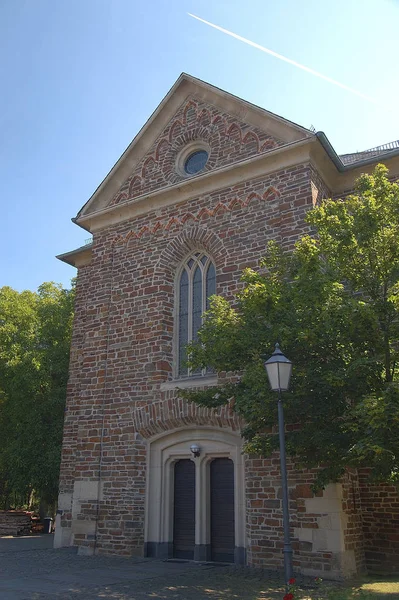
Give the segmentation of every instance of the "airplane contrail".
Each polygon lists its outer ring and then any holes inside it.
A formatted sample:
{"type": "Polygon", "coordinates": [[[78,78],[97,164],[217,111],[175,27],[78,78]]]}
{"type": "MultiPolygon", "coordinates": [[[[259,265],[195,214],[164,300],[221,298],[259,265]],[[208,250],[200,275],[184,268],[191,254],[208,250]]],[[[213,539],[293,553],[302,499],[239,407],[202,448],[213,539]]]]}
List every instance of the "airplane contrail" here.
{"type": "Polygon", "coordinates": [[[360,97],[368,101],[378,105],[377,100],[358,91],[340,82],[318,72],[295,61],[273,51],[265,47],[239,35],[212,23],[190,13],[186,13],[191,17],[207,25],[255,48],[273,56],[309,73],[360,97]]]}

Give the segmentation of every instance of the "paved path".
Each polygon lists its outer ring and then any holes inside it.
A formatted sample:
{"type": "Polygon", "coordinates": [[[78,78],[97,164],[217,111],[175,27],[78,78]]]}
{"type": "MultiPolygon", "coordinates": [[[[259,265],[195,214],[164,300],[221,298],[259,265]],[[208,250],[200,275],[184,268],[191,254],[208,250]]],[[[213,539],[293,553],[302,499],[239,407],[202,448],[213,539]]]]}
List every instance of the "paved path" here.
{"type": "Polygon", "coordinates": [[[16,537],[0,537],[0,553],[7,552],[22,551],[40,549],[48,549],[53,548],[54,537],[51,533],[47,535],[36,535],[16,537]]]}
{"type": "Polygon", "coordinates": [[[277,581],[263,580],[235,571],[234,567],[184,562],[168,562],[139,558],[77,556],[75,549],[67,548],[60,549],[44,548],[39,545],[51,544],[52,535],[34,538],[0,538],[0,600],[186,600],[249,600],[281,598],[281,593],[275,594],[277,581]],[[263,591],[272,584],[273,591],[263,591]]]}

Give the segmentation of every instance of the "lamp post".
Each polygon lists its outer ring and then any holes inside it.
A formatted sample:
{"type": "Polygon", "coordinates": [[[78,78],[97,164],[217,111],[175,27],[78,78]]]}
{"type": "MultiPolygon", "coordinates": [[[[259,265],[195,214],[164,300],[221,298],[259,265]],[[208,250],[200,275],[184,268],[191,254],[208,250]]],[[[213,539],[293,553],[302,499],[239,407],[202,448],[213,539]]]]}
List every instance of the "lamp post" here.
{"type": "Polygon", "coordinates": [[[282,491],[283,515],[284,545],[284,569],[286,586],[293,575],[292,558],[292,548],[290,538],[289,509],[288,504],[288,494],[285,445],[285,430],[283,406],[281,392],[288,390],[292,368],[292,362],[287,359],[280,350],[278,342],[276,343],[274,352],[270,358],[264,364],[268,377],[271,389],[278,392],[278,415],[281,471],[282,491]]]}

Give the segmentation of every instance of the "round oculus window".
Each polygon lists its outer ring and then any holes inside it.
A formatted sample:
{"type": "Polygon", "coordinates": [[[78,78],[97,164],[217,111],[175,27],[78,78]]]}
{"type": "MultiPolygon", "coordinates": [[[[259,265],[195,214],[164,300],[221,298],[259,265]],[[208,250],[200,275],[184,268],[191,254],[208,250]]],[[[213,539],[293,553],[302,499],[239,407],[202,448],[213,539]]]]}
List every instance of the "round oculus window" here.
{"type": "Polygon", "coordinates": [[[204,150],[198,150],[189,155],[184,164],[184,169],[185,173],[190,175],[195,174],[201,171],[205,166],[207,162],[208,158],[208,152],[204,150]]]}

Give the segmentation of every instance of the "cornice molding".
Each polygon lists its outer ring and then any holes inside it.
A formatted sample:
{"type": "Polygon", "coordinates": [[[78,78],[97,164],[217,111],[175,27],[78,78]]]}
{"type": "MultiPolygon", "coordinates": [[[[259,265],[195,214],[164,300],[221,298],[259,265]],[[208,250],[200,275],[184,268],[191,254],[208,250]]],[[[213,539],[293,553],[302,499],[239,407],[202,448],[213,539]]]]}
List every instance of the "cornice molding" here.
{"type": "Polygon", "coordinates": [[[95,232],[105,228],[168,206],[177,204],[186,200],[233,186],[239,183],[265,176],[281,170],[301,164],[310,160],[310,147],[318,141],[314,137],[300,140],[277,148],[265,153],[189,179],[178,184],[169,186],[153,192],[113,206],[85,215],[76,218],[74,222],[91,232],[95,232]]]}

